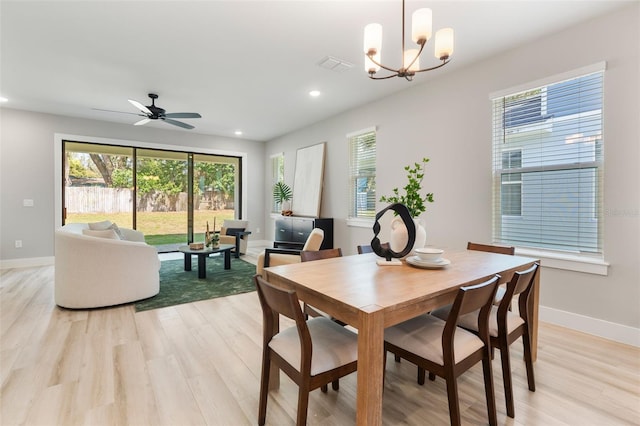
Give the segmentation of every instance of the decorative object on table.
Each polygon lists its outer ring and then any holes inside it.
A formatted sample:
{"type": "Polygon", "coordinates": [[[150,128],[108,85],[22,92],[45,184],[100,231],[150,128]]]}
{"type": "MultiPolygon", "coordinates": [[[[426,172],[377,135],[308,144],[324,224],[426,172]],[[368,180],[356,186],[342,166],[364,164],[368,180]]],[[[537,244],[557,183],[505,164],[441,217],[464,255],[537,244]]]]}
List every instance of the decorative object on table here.
{"type": "Polygon", "coordinates": [[[274,185],[273,190],[273,196],[275,202],[281,205],[281,214],[284,216],[292,216],[290,201],[292,197],[292,190],[285,182],[279,181],[274,185]]]}
{"type": "Polygon", "coordinates": [[[442,67],[448,63],[453,52],[453,46],[454,36],[452,28],[443,28],[437,31],[435,39],[435,57],[443,63],[428,68],[420,69],[419,58],[426,44],[432,36],[432,11],[428,8],[422,8],[415,11],[412,15],[412,40],[418,45],[420,49],[405,49],[405,0],[402,4],[402,46],[403,60],[400,68],[392,68],[381,64],[382,26],[376,23],[369,24],[365,27],[364,36],[365,69],[371,79],[380,80],[395,77],[402,77],[409,81],[413,80],[415,73],[429,71],[442,67]],[[392,73],[390,75],[379,77],[374,76],[381,68],[392,73]]]}
{"type": "Polygon", "coordinates": [[[204,243],[190,243],[189,246],[190,249],[193,250],[200,250],[204,249],[204,243]]]}
{"type": "Polygon", "coordinates": [[[374,237],[371,242],[371,247],[378,256],[386,258],[384,261],[378,259],[377,263],[384,266],[389,265],[399,265],[403,264],[397,259],[407,256],[411,251],[414,245],[416,236],[416,231],[415,224],[408,209],[404,204],[399,203],[395,203],[376,213],[375,222],[373,227],[374,237]],[[398,214],[403,222],[407,232],[407,238],[405,246],[401,251],[397,252],[394,249],[389,243],[381,243],[378,237],[381,228],[379,220],[389,209],[398,214]]]}
{"type": "MultiPolygon", "coordinates": [[[[403,168],[407,173],[408,182],[403,188],[405,193],[401,195],[398,188],[392,189],[393,195],[389,196],[381,196],[380,202],[399,203],[405,205],[414,221],[416,229],[416,233],[415,244],[412,248],[424,247],[426,240],[426,231],[419,221],[419,216],[426,211],[426,202],[433,202],[433,193],[428,193],[423,197],[421,194],[423,178],[426,165],[430,160],[425,157],[421,163],[414,163],[413,169],[410,164],[403,168]]],[[[407,238],[406,230],[399,218],[395,218],[391,225],[392,231],[392,236],[390,240],[391,247],[394,251],[398,251],[406,244],[407,238]]]]}
{"type": "Polygon", "coordinates": [[[214,219],[214,231],[212,232],[209,231],[209,225],[208,221],[206,222],[205,241],[205,245],[206,247],[217,248],[219,247],[220,237],[218,233],[215,233],[215,217],[214,219]]]}

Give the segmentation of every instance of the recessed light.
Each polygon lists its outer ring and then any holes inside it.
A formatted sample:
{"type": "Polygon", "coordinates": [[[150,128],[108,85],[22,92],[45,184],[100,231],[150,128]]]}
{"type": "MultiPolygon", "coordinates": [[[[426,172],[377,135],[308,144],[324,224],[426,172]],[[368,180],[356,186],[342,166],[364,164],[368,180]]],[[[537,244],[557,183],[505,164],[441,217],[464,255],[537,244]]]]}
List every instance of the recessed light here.
{"type": "Polygon", "coordinates": [[[235,133],[235,135],[239,136],[243,134],[243,133],[241,130],[237,130],[233,133],[235,133]]]}
{"type": "Polygon", "coordinates": [[[321,92],[317,90],[313,90],[309,92],[309,95],[313,97],[317,97],[320,96],[321,92]]]}
{"type": "Polygon", "coordinates": [[[8,102],[8,99],[4,97],[0,96],[0,102],[8,102]]]}

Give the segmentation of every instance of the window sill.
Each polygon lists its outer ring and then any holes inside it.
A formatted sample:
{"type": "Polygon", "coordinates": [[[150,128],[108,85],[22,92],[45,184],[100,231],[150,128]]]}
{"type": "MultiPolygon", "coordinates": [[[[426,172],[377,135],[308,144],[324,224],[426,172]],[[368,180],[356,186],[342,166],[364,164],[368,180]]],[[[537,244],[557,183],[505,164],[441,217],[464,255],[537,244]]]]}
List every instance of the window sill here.
{"type": "Polygon", "coordinates": [[[374,223],[374,219],[352,218],[348,218],[346,221],[347,226],[354,227],[368,228],[372,228],[374,223]]]}
{"type": "Polygon", "coordinates": [[[522,248],[516,248],[516,255],[538,258],[541,262],[541,266],[551,268],[579,272],[591,274],[607,276],[610,263],[599,257],[592,256],[541,250],[522,248]]]}

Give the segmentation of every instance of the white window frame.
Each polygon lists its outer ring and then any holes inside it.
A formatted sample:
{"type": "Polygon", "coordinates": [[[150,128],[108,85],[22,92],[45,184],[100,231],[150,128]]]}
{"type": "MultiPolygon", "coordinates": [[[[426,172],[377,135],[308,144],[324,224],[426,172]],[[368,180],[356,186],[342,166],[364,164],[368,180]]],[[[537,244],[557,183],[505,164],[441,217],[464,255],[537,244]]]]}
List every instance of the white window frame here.
{"type": "MultiPolygon", "coordinates": [[[[547,267],[601,275],[607,275],[609,263],[604,260],[604,253],[588,254],[538,248],[516,246],[516,254],[540,258],[543,267],[547,267]]],[[[563,81],[598,72],[604,72],[606,68],[606,62],[601,62],[583,68],[548,77],[544,79],[499,91],[490,94],[490,100],[507,97],[512,94],[547,86],[563,81]]],[[[506,128],[504,134],[509,134],[533,131],[543,131],[550,125],[546,119],[536,123],[527,123],[523,125],[506,128]]],[[[500,191],[495,189],[501,187],[501,179],[497,176],[494,180],[494,197],[500,197],[500,191]]],[[[546,89],[542,101],[543,110],[547,108],[546,89]]],[[[501,209],[494,207],[494,224],[496,215],[501,215],[501,209]]],[[[493,167],[494,171],[499,168],[495,157],[493,167]]],[[[603,237],[601,233],[599,237],[601,247],[603,237]]],[[[602,173],[602,162],[597,165],[602,173]]],[[[499,136],[494,135],[494,144],[499,136]]],[[[604,195],[600,192],[600,203],[604,195]]]]}
{"type": "MultiPolygon", "coordinates": [[[[377,128],[374,126],[346,134],[349,163],[348,176],[348,200],[349,210],[347,213],[347,225],[357,227],[366,227],[370,228],[373,225],[375,217],[375,206],[371,216],[362,216],[358,215],[358,210],[354,207],[357,202],[357,179],[364,177],[358,171],[355,166],[361,159],[353,156],[355,155],[354,145],[364,136],[373,133],[375,140],[377,128]]],[[[372,177],[375,183],[376,170],[374,170],[372,175],[370,170],[366,177],[372,177]]],[[[375,143],[374,146],[374,164],[376,163],[375,156],[375,143]]],[[[375,195],[374,196],[374,206],[375,204],[375,195]]]]}

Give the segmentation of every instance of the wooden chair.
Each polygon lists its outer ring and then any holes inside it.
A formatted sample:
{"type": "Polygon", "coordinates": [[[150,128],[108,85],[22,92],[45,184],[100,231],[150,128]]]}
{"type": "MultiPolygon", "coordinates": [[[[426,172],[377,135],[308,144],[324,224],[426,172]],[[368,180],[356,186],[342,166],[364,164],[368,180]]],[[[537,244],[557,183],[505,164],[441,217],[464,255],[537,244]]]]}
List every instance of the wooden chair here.
{"type": "Polygon", "coordinates": [[[294,381],[299,387],[297,417],[296,425],[306,425],[309,392],[320,387],[326,392],[328,384],[357,370],[357,335],[347,329],[324,317],[314,318],[306,322],[296,294],[293,290],[286,290],[273,286],[256,274],[254,279],[263,313],[263,348],[258,425],[265,425],[270,370],[271,364],[275,365],[294,381]],[[279,322],[279,315],[283,315],[295,321],[296,326],[276,333],[279,322]]]}
{"type": "MultiPolygon", "coordinates": [[[[327,249],[315,251],[302,251],[300,255],[302,262],[312,261],[333,258],[338,257],[342,257],[342,253],[341,248],[336,248],[332,249],[327,249]]],[[[343,326],[346,324],[329,316],[329,315],[305,303],[303,305],[303,310],[304,314],[313,317],[323,316],[333,320],[334,321],[343,326]]],[[[337,381],[333,385],[334,390],[338,390],[339,386],[337,381]]]]}
{"type": "Polygon", "coordinates": [[[319,250],[324,239],[324,231],[319,228],[314,228],[308,237],[302,250],[296,249],[266,248],[264,252],[259,254],[256,265],[256,274],[262,275],[263,269],[270,266],[275,266],[287,264],[297,263],[301,262],[300,252],[305,251],[314,251],[319,250]]]}
{"type": "Polygon", "coordinates": [[[359,245],[358,244],[357,249],[358,254],[371,253],[373,252],[371,245],[359,245]]]}
{"type": "MultiPolygon", "coordinates": [[[[515,247],[511,246],[506,246],[494,245],[478,243],[468,242],[467,246],[467,250],[473,250],[480,251],[489,252],[508,255],[515,255],[515,247]]],[[[494,304],[498,305],[503,298],[505,293],[505,289],[504,286],[499,286],[496,294],[496,298],[494,304]]]]}
{"type": "Polygon", "coordinates": [[[468,250],[472,250],[490,252],[509,255],[515,255],[515,247],[511,246],[504,246],[484,244],[478,243],[468,242],[467,247],[468,250]]]}
{"type": "Polygon", "coordinates": [[[338,257],[342,257],[342,253],[341,248],[335,248],[331,249],[326,249],[314,251],[302,251],[300,254],[302,262],[312,261],[325,259],[338,257]]]}
{"type": "Polygon", "coordinates": [[[488,322],[499,276],[495,277],[480,284],[460,288],[451,309],[451,314],[446,321],[431,315],[422,315],[385,330],[385,362],[387,350],[419,366],[418,367],[418,383],[424,384],[425,370],[446,380],[451,425],[460,425],[461,421],[457,387],[457,377],[482,360],[488,416],[490,425],[496,425],[497,421],[489,341],[488,322]],[[481,331],[478,336],[457,326],[459,316],[465,315],[480,309],[480,315],[476,315],[477,326],[481,331]]]}
{"type": "MultiPolygon", "coordinates": [[[[500,350],[507,411],[507,415],[513,418],[515,414],[512,385],[509,346],[516,340],[522,336],[525,363],[529,390],[535,392],[535,382],[531,346],[531,322],[530,299],[539,266],[536,262],[531,268],[521,272],[515,272],[512,278],[507,285],[505,297],[500,305],[492,307],[489,320],[489,332],[491,346],[500,350]],[[518,295],[518,303],[519,311],[517,315],[509,310],[510,300],[518,295]]],[[[477,319],[478,311],[459,317],[458,325],[475,333],[479,333],[477,319]]],[[[447,318],[451,305],[437,310],[431,313],[442,319],[447,318]]]]}

